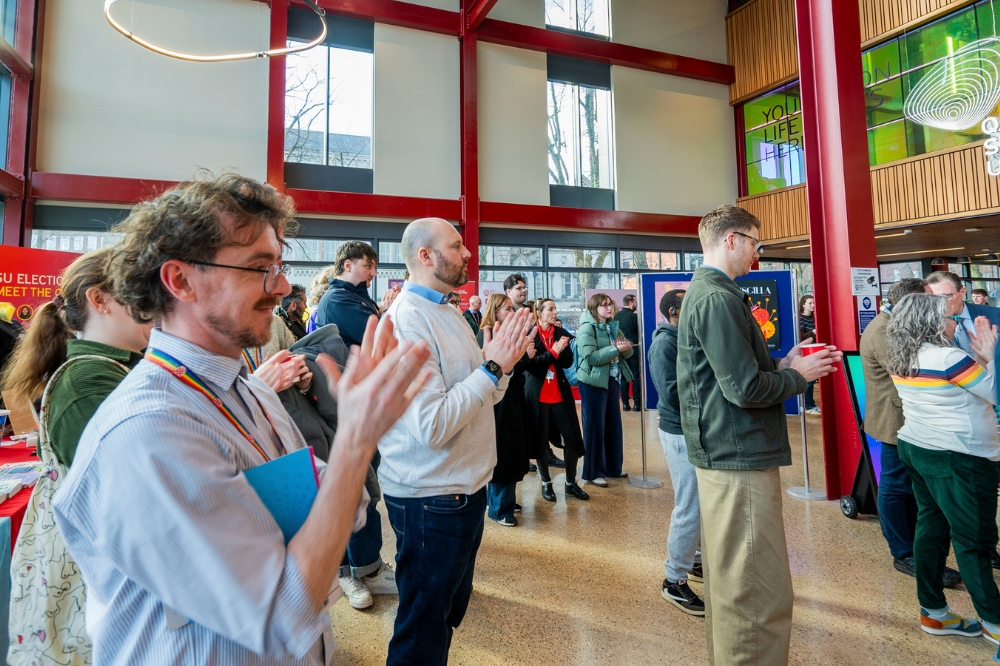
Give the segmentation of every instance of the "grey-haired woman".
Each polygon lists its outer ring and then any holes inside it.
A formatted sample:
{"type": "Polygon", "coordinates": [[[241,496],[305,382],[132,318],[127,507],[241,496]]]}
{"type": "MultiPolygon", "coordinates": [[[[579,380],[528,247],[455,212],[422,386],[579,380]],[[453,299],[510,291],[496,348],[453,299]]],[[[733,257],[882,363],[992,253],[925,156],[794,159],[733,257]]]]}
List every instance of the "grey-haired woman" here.
{"type": "Polygon", "coordinates": [[[887,331],[889,347],[888,365],[903,405],[905,422],[898,435],[898,455],[910,474],[918,511],[913,550],[922,630],[935,635],[983,636],[994,643],[1000,643],[1000,593],[992,576],[991,557],[999,539],[996,522],[1000,443],[993,407],[997,402],[994,356],[998,330],[983,317],[975,319],[975,334],[970,334],[975,358],[952,344],[961,315],[947,316],[945,295],[911,294],[896,304],[887,331]],[[981,622],[963,617],[949,609],[941,580],[951,540],[960,572],[981,622]]]}

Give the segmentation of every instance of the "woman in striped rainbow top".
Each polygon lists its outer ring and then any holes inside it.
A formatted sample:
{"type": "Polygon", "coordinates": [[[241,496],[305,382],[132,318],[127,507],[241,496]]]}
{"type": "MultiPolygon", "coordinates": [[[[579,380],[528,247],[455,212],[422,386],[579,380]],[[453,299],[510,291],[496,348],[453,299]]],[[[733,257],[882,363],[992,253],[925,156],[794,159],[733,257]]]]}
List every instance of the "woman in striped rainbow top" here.
{"type": "Polygon", "coordinates": [[[982,636],[1000,645],[1000,594],[992,574],[991,555],[997,544],[997,487],[1000,480],[1000,439],[993,407],[997,402],[994,356],[998,331],[983,317],[978,318],[970,335],[975,358],[953,345],[953,340],[961,315],[947,316],[947,296],[912,293],[895,306],[887,331],[889,347],[889,369],[902,402],[905,422],[898,435],[899,457],[910,473],[918,510],[914,548],[921,629],[935,635],[982,636]],[[951,539],[958,567],[981,621],[965,618],[950,610],[943,591],[942,577],[951,539]]]}

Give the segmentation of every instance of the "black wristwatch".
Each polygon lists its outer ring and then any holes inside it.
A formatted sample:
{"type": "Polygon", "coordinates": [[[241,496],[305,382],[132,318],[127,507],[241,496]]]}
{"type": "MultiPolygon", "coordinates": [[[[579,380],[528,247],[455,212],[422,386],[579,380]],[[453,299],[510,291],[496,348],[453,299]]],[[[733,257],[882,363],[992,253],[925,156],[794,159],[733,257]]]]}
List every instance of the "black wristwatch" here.
{"type": "Polygon", "coordinates": [[[502,378],[503,374],[501,366],[494,361],[488,359],[482,366],[499,381],[502,378]]]}

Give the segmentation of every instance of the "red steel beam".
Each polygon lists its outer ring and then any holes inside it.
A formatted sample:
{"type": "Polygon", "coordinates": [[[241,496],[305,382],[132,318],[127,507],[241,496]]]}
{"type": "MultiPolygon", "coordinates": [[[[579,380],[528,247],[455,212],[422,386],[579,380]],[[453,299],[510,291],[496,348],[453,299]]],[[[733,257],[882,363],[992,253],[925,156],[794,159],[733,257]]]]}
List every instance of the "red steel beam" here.
{"type": "Polygon", "coordinates": [[[439,217],[447,220],[458,221],[462,219],[462,206],[459,200],[410,197],[373,194],[309,190],[289,188],[285,192],[295,200],[296,209],[301,213],[348,215],[362,217],[415,219],[425,217],[439,217]]]}
{"type": "Polygon", "coordinates": [[[5,197],[16,199],[22,199],[24,194],[24,180],[23,176],[15,175],[5,170],[0,170],[0,193],[5,197]]]}
{"type": "MultiPolygon", "coordinates": [[[[284,171],[284,124],[286,85],[286,57],[269,58],[267,150],[267,182],[280,191],[285,190],[284,171]]],[[[272,0],[270,28],[270,48],[280,48],[286,45],[289,0],[272,0]]]]}
{"type": "Polygon", "coordinates": [[[501,223],[514,225],[595,230],[616,233],[650,233],[697,236],[700,217],[694,216],[580,209],[564,207],[488,202],[481,202],[481,220],[485,223],[501,223]]]}
{"type": "MultiPolygon", "coordinates": [[[[461,24],[459,13],[395,0],[316,0],[317,4],[329,13],[349,17],[454,36],[459,36],[461,24]]],[[[292,5],[297,8],[309,9],[304,3],[293,0],[292,5]]]]}
{"type": "MultiPolygon", "coordinates": [[[[857,75],[857,37],[860,26],[859,4],[840,0],[795,0],[807,179],[807,193],[812,267],[817,308],[816,325],[817,340],[845,350],[857,350],[861,331],[852,286],[851,268],[877,268],[863,82],[857,75]]],[[[822,398],[822,426],[827,498],[833,500],[851,491],[861,451],[861,438],[843,371],[819,379],[822,398]]],[[[877,310],[875,296],[871,296],[871,306],[863,309],[877,310]]]]}
{"type": "Polygon", "coordinates": [[[480,215],[478,136],[478,41],[475,31],[464,33],[460,46],[460,114],[461,150],[462,223],[461,231],[466,248],[472,253],[468,263],[469,279],[478,282],[479,274],[479,237],[480,215]]]}
{"type": "Polygon", "coordinates": [[[486,42],[527,49],[660,73],[728,85],[735,81],[735,69],[730,65],[657,51],[581,36],[490,19],[485,19],[479,30],[479,40],[486,42]]]}
{"type": "Polygon", "coordinates": [[[178,183],[174,181],[110,177],[44,172],[34,172],[31,177],[30,193],[33,199],[43,199],[91,203],[134,204],[154,198],[178,183]]]}
{"type": "Polygon", "coordinates": [[[25,77],[29,78],[33,76],[33,68],[17,51],[7,40],[0,36],[0,64],[4,67],[15,77],[25,77]]]}
{"type": "Polygon", "coordinates": [[[496,4],[498,0],[475,0],[464,14],[466,23],[465,28],[466,31],[476,31],[480,26],[489,13],[496,4]]]}
{"type": "MultiPolygon", "coordinates": [[[[615,43],[597,39],[485,18],[485,12],[480,12],[483,18],[478,30],[479,40],[498,44],[595,61],[670,75],[674,75],[728,85],[735,81],[735,69],[730,65],[615,43]]],[[[331,13],[409,28],[459,36],[463,33],[461,13],[421,6],[396,0],[318,0],[318,4],[331,13]]],[[[307,8],[303,3],[292,0],[293,7],[307,8]]],[[[486,7],[492,0],[479,0],[478,5],[486,7]]],[[[471,22],[475,6],[468,14],[471,22]]]]}
{"type": "MultiPolygon", "coordinates": [[[[38,95],[38,74],[32,77],[12,77],[7,145],[6,172],[24,178],[34,163],[35,136],[37,131],[38,95]]],[[[15,48],[21,59],[27,62],[33,62],[36,69],[40,66],[42,38],[41,31],[35,28],[44,22],[44,0],[18,0],[16,11],[15,48]]],[[[29,239],[33,207],[30,201],[25,198],[16,199],[12,197],[4,205],[1,243],[8,245],[21,245],[24,240],[29,239]]]]}

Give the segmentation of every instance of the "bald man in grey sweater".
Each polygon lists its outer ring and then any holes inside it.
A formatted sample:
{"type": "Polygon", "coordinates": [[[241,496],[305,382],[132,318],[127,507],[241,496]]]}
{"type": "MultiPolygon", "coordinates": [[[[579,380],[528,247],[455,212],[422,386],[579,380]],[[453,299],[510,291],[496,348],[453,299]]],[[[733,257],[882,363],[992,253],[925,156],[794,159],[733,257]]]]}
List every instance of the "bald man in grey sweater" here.
{"type": "Polygon", "coordinates": [[[454,227],[442,219],[430,218],[413,221],[404,232],[401,250],[411,276],[387,312],[401,340],[426,340],[432,352],[426,366],[432,375],[404,416],[379,442],[381,457],[379,476],[389,518],[397,538],[397,581],[399,604],[386,666],[446,664],[452,636],[463,617],[471,597],[475,560],[482,537],[486,504],[485,487],[497,462],[493,405],[502,399],[514,366],[534,337],[534,321],[525,309],[484,333],[484,347],[480,350],[461,311],[448,305],[450,291],[468,282],[467,262],[471,255],[454,227]]]}

